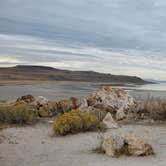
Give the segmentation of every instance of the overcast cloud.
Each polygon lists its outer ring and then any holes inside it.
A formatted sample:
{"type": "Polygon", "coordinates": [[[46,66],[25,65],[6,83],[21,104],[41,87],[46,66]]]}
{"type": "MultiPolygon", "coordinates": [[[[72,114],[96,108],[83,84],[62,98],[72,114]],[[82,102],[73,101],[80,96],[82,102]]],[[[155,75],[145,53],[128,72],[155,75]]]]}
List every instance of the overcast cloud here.
{"type": "Polygon", "coordinates": [[[116,74],[135,75],[147,78],[166,80],[166,20],[166,1],[162,0],[76,0],[27,0],[0,0],[0,66],[12,66],[18,64],[48,65],[53,67],[76,70],[92,70],[116,74]]]}

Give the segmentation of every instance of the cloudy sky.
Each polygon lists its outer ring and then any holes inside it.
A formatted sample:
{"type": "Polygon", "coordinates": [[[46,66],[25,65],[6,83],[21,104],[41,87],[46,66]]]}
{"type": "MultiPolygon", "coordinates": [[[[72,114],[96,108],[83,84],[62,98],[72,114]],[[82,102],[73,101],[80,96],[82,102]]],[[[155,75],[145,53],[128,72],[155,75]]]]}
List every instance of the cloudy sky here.
{"type": "Polygon", "coordinates": [[[149,78],[162,80],[166,80],[166,1],[162,0],[69,0],[0,0],[0,66],[13,66],[17,64],[27,64],[51,66],[64,69],[81,70],[92,70],[114,74],[135,75],[145,78],[149,78]]]}

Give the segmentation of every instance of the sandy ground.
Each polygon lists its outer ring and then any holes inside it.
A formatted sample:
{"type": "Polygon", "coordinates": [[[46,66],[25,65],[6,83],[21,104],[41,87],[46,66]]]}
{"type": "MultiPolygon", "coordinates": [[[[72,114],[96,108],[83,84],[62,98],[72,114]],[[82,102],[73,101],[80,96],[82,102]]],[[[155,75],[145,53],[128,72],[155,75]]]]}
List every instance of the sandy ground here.
{"type": "Polygon", "coordinates": [[[131,125],[124,125],[117,129],[109,130],[104,134],[105,137],[113,133],[118,133],[122,134],[133,131],[151,143],[156,153],[156,156],[142,157],[130,157],[122,156],[119,158],[111,158],[106,156],[102,154],[94,153],[91,150],[97,147],[100,141],[98,137],[100,134],[96,132],[90,132],[73,135],[62,137],[53,137],[52,134],[51,127],[47,119],[47,121],[37,123],[35,126],[25,127],[18,127],[8,128],[0,131],[0,166],[124,166],[166,166],[166,129],[165,125],[155,126],[131,125]]]}

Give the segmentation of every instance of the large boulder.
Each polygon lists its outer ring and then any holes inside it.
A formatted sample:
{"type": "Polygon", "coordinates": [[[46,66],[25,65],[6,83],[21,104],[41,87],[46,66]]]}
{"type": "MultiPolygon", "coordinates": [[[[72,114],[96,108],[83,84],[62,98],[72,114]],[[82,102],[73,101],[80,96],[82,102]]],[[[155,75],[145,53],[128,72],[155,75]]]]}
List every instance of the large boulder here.
{"type": "Polygon", "coordinates": [[[58,106],[56,102],[47,102],[47,103],[43,105],[40,107],[39,108],[38,113],[40,117],[52,117],[52,116],[57,114],[58,112],[58,106]]]}
{"type": "Polygon", "coordinates": [[[117,112],[117,110],[121,109],[125,110],[130,108],[130,106],[133,106],[135,102],[134,98],[132,97],[126,92],[122,89],[118,88],[111,88],[107,86],[104,86],[92,94],[92,96],[96,101],[94,105],[95,106],[99,105],[103,107],[105,109],[111,112],[117,112]]]}
{"type": "Polygon", "coordinates": [[[72,110],[73,109],[77,109],[79,107],[80,103],[78,99],[74,97],[69,98],[71,99],[66,100],[62,100],[58,102],[58,108],[60,112],[64,113],[72,110]]]}
{"type": "Polygon", "coordinates": [[[127,146],[128,150],[128,152],[130,155],[137,156],[145,156],[149,155],[154,154],[152,146],[145,142],[144,140],[132,133],[127,134],[124,138],[124,141],[127,146]]]}
{"type": "Polygon", "coordinates": [[[124,146],[124,139],[122,137],[115,135],[111,135],[113,136],[110,136],[104,140],[101,146],[101,150],[107,155],[111,157],[116,157],[120,155],[122,150],[124,146]]]}
{"type": "Polygon", "coordinates": [[[79,109],[81,110],[85,110],[89,107],[92,107],[97,108],[101,110],[105,110],[105,111],[109,112],[116,117],[117,117],[117,120],[121,120],[125,118],[127,113],[128,113],[128,110],[133,107],[134,104],[135,106],[135,99],[128,94],[127,92],[122,89],[118,88],[112,88],[108,86],[103,86],[98,90],[93,93],[87,98],[83,100],[82,101],[79,109]]]}
{"type": "Polygon", "coordinates": [[[107,129],[111,129],[118,128],[118,125],[114,120],[111,114],[108,112],[102,122],[103,122],[103,123],[107,129]]]}

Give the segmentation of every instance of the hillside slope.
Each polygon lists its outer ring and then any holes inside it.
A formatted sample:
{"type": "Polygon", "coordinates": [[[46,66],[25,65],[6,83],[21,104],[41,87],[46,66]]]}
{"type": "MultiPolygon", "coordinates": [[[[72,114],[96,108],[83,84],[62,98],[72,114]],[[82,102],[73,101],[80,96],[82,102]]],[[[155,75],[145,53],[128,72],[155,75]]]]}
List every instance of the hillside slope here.
{"type": "Polygon", "coordinates": [[[101,82],[120,83],[127,83],[144,84],[149,83],[140,78],[135,76],[130,76],[116,75],[100,73],[92,71],[78,71],[62,70],[50,67],[38,66],[29,66],[19,65],[19,66],[4,68],[1,67],[0,70],[0,80],[3,81],[19,81],[23,80],[34,81],[76,81],[95,82],[101,82]]]}

